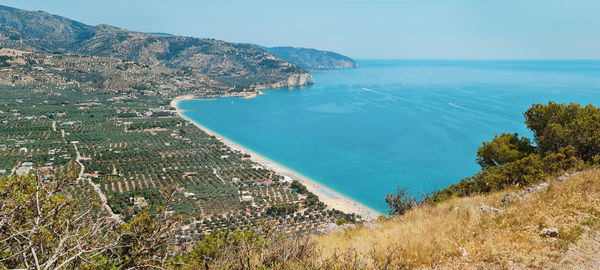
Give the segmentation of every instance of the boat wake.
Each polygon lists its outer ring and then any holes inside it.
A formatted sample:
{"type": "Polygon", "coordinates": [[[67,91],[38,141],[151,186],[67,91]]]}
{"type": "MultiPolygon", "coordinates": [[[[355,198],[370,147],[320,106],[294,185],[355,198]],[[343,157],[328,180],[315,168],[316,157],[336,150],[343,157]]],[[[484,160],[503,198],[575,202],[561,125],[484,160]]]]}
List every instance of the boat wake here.
{"type": "Polygon", "coordinates": [[[453,103],[449,102],[448,105],[450,105],[450,106],[462,109],[467,109],[465,107],[458,105],[457,105],[453,103]]]}
{"type": "Polygon", "coordinates": [[[383,95],[388,95],[386,94],[372,89],[366,88],[362,88],[362,90],[369,92],[375,93],[383,95]]]}

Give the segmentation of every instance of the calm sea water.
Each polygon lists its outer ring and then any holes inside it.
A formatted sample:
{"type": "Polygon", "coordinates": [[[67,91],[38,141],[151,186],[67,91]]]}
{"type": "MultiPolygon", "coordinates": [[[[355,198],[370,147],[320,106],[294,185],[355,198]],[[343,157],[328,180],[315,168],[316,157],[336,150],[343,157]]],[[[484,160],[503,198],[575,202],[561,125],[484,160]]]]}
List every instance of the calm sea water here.
{"type": "Polygon", "coordinates": [[[590,61],[360,61],[362,68],[318,73],[312,74],[318,84],[305,88],[266,90],[266,94],[252,99],[232,98],[221,98],[214,101],[185,101],[180,104],[180,109],[196,111],[185,113],[195,121],[240,144],[381,212],[385,212],[384,194],[394,192],[398,186],[406,186],[414,193],[443,188],[477,172],[480,168],[475,164],[476,149],[485,141],[502,132],[516,132],[529,136],[522,113],[533,103],[544,103],[551,101],[600,105],[600,62],[590,61]]]}

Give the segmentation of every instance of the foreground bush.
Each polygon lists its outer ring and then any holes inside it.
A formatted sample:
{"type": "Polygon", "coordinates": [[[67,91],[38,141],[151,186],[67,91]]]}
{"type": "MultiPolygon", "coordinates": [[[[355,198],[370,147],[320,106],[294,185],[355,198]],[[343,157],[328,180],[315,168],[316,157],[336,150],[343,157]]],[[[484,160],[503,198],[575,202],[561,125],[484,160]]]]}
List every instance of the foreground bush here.
{"type": "Polygon", "coordinates": [[[387,215],[390,216],[398,215],[402,215],[415,206],[419,203],[417,199],[412,196],[408,191],[408,188],[399,187],[395,194],[387,194],[385,200],[388,206],[387,215]]]}
{"type": "MultiPolygon", "coordinates": [[[[70,196],[68,188],[73,182],[74,177],[62,177],[57,179],[45,180],[32,176],[0,177],[0,265],[10,269],[18,268],[39,269],[96,269],[101,267],[111,269],[148,268],[159,265],[165,265],[167,259],[175,254],[174,235],[179,218],[166,215],[166,207],[161,208],[160,214],[155,215],[145,212],[136,216],[128,223],[122,224],[117,220],[112,219],[104,212],[102,207],[91,198],[75,199],[70,196]]],[[[165,192],[165,198],[167,202],[172,198],[165,192]]]]}

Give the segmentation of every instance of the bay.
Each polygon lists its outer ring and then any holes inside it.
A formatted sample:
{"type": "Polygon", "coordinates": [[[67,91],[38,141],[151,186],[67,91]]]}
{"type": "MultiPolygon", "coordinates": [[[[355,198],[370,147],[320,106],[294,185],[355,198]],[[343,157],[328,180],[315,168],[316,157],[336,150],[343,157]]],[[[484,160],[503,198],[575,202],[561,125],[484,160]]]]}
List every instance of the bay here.
{"type": "Polygon", "coordinates": [[[534,103],[546,103],[550,101],[600,105],[600,61],[504,61],[362,60],[360,68],[313,73],[316,84],[312,86],[266,90],[264,94],[251,99],[235,98],[219,98],[215,100],[187,100],[178,104],[187,117],[235,142],[382,213],[387,209],[384,200],[385,194],[394,192],[398,186],[408,187],[413,194],[441,189],[477,172],[479,168],[475,161],[477,148],[501,132],[515,132],[531,137],[531,133],[525,127],[522,113],[534,103]]]}

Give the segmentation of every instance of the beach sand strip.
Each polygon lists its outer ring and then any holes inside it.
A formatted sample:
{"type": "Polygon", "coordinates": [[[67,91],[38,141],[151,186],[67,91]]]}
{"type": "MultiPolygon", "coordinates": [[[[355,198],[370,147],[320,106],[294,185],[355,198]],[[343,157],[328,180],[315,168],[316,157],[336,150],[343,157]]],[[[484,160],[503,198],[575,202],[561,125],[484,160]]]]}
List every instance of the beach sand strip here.
{"type": "Polygon", "coordinates": [[[263,166],[264,168],[272,170],[281,175],[299,181],[306,186],[308,190],[315,194],[330,208],[336,209],[348,213],[354,213],[361,216],[362,220],[373,220],[382,214],[374,210],[334,191],[317,182],[302,175],[257,153],[240,145],[221,135],[195,122],[183,114],[184,111],[179,109],[177,105],[184,100],[192,100],[197,97],[191,95],[176,97],[171,102],[171,107],[176,108],[177,115],[183,119],[190,122],[209,135],[217,137],[224,144],[234,150],[250,155],[251,160],[263,166]]]}

